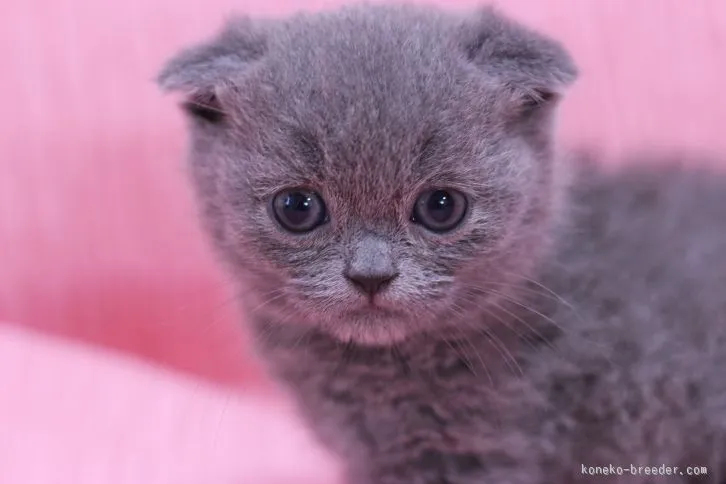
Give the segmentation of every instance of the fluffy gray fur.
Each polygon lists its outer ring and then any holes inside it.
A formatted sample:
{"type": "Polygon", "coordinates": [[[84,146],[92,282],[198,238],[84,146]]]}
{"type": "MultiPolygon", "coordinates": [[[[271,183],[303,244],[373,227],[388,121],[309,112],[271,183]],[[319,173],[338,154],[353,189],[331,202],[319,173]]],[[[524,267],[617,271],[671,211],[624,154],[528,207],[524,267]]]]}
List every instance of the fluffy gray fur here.
{"type": "Polygon", "coordinates": [[[428,7],[363,5],[275,20],[234,19],[216,38],[178,54],[159,76],[163,89],[185,92],[191,137],[191,171],[205,222],[216,248],[235,277],[259,351],[273,375],[288,386],[319,438],[345,460],[351,484],[558,484],[572,482],[692,482],[685,466],[708,466],[709,474],[699,482],[723,483],[726,414],[726,220],[726,181],[721,175],[675,162],[607,171],[598,164],[555,156],[551,135],[558,100],[577,75],[572,61],[558,43],[516,24],[486,7],[462,16],[428,7]],[[328,207],[329,221],[311,232],[294,235],[283,230],[270,214],[270,199],[281,189],[304,186],[319,193],[328,207]],[[431,186],[457,189],[468,197],[469,209],[461,226],[447,234],[435,234],[410,221],[415,197],[431,186]],[[389,270],[399,274],[371,305],[343,276],[353,266],[362,271],[389,270]],[[680,466],[675,476],[628,475],[631,466],[680,466]],[[583,476],[582,467],[611,465],[625,467],[625,476],[583,476]]]}

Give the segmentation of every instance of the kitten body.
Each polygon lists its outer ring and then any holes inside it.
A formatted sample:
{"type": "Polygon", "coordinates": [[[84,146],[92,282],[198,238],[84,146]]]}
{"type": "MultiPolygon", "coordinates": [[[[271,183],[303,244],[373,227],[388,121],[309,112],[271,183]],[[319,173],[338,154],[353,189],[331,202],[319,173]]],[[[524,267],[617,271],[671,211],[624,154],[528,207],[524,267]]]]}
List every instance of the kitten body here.
{"type": "Polygon", "coordinates": [[[724,177],[705,171],[685,172],[678,165],[658,166],[609,171],[589,170],[572,191],[573,216],[569,228],[560,230],[553,254],[520,287],[494,308],[488,307],[465,328],[415,337],[394,346],[379,348],[347,347],[325,334],[296,334],[280,331],[262,347],[278,377],[292,387],[306,415],[330,447],[342,452],[348,460],[364,467],[362,482],[541,483],[590,482],[723,482],[725,412],[726,320],[724,253],[726,247],[724,177]],[[644,474],[662,465],[680,468],[672,475],[644,474]],[[689,476],[688,466],[708,467],[709,476],[689,476]]]}
{"type": "Polygon", "coordinates": [[[679,162],[612,169],[555,156],[551,130],[558,100],[576,74],[571,60],[557,43],[517,25],[486,9],[465,17],[426,7],[362,6],[268,22],[232,21],[216,39],[179,54],[159,77],[166,89],[187,91],[192,141],[191,170],[208,230],[220,254],[237,279],[258,350],[273,375],[290,389],[320,440],[344,459],[353,484],[637,482],[722,482],[726,420],[726,296],[726,176],[679,162]],[[325,210],[311,229],[290,231],[280,219],[279,194],[301,193],[325,210]],[[416,207],[440,191],[466,207],[457,223],[444,231],[429,230],[416,207]],[[708,476],[693,476],[689,466],[708,467],[708,476]],[[671,466],[670,475],[660,476],[652,467],[671,466]]]}

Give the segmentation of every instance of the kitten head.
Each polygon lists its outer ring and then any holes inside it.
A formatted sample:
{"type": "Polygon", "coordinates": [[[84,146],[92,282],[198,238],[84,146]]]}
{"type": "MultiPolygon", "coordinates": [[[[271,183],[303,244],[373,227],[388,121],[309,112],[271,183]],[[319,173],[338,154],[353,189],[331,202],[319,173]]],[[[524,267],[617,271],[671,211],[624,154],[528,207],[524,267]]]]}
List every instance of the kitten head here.
{"type": "Polygon", "coordinates": [[[251,310],[278,324],[318,328],[342,340],[386,345],[418,332],[450,328],[470,312],[494,302],[531,270],[545,242],[558,186],[551,146],[551,122],[558,98],[577,73],[569,57],[557,43],[509,21],[487,7],[465,17],[423,7],[366,5],[272,21],[232,20],[215,39],[181,53],[167,64],[159,79],[164,89],[183,91],[191,134],[191,170],[208,230],[221,254],[245,288],[243,295],[251,310]]]}

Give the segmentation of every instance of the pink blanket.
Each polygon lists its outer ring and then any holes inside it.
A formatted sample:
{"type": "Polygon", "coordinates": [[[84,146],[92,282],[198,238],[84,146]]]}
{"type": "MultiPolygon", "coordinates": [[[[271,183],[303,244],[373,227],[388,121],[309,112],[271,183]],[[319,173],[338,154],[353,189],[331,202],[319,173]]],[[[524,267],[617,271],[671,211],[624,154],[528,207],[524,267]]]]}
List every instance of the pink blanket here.
{"type": "Polygon", "coordinates": [[[173,374],[118,354],[82,346],[78,344],[0,325],[0,484],[331,484],[337,482],[334,461],[314,445],[288,408],[276,401],[236,395],[214,388],[203,382],[173,374]]]}

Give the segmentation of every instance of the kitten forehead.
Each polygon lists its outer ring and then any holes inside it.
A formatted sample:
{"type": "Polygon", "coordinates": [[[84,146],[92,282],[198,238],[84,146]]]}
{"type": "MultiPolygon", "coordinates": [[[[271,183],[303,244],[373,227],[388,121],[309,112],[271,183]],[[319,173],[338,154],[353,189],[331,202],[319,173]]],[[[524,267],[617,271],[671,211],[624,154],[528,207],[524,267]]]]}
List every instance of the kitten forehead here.
{"type": "Polygon", "coordinates": [[[420,13],[413,17],[395,9],[350,9],[336,15],[302,16],[277,24],[271,33],[268,58],[256,76],[257,82],[248,84],[253,92],[248,93],[246,110],[263,110],[245,117],[254,125],[261,119],[275,119],[278,125],[286,125],[316,141],[329,170],[342,178],[348,175],[359,178],[363,172],[372,174],[395,161],[396,171],[389,174],[405,179],[420,158],[426,143],[445,122],[447,112],[454,108],[454,91],[460,76],[451,75],[458,68],[452,58],[445,30],[439,26],[439,17],[420,13]]]}
{"type": "Polygon", "coordinates": [[[479,129],[477,134],[486,140],[486,128],[490,124],[487,86],[471,82],[472,69],[464,60],[463,50],[457,49],[452,17],[428,10],[409,7],[353,8],[328,14],[299,16],[276,24],[270,30],[267,58],[245,84],[245,96],[238,107],[247,128],[267,139],[263,144],[279,151],[267,157],[276,169],[257,174],[277,180],[266,180],[263,186],[280,188],[294,184],[323,186],[342,194],[351,193],[353,185],[377,199],[394,199],[411,190],[413,185],[428,181],[457,186],[470,179],[483,146],[473,146],[471,137],[462,136],[465,129],[479,129]],[[279,156],[281,143],[285,145],[286,156],[279,156]],[[306,147],[301,150],[300,137],[306,140],[306,147]]]}
{"type": "MultiPolygon", "coordinates": [[[[276,25],[271,34],[269,48],[269,78],[277,87],[298,101],[313,101],[314,105],[305,107],[304,115],[309,115],[311,107],[316,115],[353,124],[357,123],[374,124],[397,119],[412,119],[423,111],[434,111],[429,103],[440,99],[450,92],[457,76],[451,72],[462,69],[460,64],[456,70],[456,50],[453,46],[452,29],[446,29],[443,24],[451,24],[451,19],[428,11],[401,7],[395,8],[370,7],[366,8],[351,8],[323,15],[298,16],[276,25]]],[[[410,125],[400,127],[409,131],[410,125]]]]}

